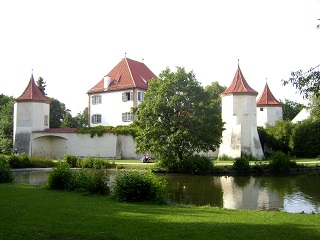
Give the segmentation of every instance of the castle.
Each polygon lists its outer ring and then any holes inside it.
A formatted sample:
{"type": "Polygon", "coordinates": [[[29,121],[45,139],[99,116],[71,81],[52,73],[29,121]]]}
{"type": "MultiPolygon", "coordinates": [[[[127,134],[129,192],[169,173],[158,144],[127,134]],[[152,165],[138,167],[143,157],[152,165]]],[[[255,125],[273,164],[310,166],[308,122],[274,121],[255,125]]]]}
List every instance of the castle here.
{"type": "MultiPolygon", "coordinates": [[[[108,133],[100,137],[91,138],[89,134],[82,134],[71,128],[63,129],[49,128],[50,101],[43,95],[36,85],[32,74],[30,80],[24,92],[14,102],[14,118],[13,141],[14,147],[19,153],[24,152],[30,155],[61,157],[66,153],[82,157],[93,156],[112,158],[140,158],[139,154],[135,153],[135,145],[132,136],[116,135],[108,133]]],[[[264,157],[256,126],[273,125],[277,120],[282,119],[282,105],[272,94],[267,84],[257,102],[256,99],[258,93],[249,86],[238,65],[234,78],[229,87],[222,94],[222,118],[225,123],[219,155],[226,155],[232,157],[239,157],[244,152],[260,159],[264,157]]],[[[148,82],[156,76],[145,64],[125,57],[115,67],[87,92],[89,99],[88,111],[89,115],[89,126],[95,126],[102,125],[106,126],[127,125],[131,123],[133,119],[130,111],[131,107],[135,107],[144,100],[144,94],[148,88],[148,82]]],[[[211,158],[218,153],[210,153],[211,158]]]]}

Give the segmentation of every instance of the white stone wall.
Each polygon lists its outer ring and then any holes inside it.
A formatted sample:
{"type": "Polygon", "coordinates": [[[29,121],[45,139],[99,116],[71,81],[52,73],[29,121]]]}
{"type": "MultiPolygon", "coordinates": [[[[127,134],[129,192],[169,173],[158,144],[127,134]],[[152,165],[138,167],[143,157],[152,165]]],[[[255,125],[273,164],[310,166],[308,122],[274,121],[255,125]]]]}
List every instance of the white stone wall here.
{"type": "Polygon", "coordinates": [[[139,159],[142,154],[135,154],[135,144],[132,136],[117,135],[105,133],[102,137],[95,136],[91,139],[90,134],[74,133],[37,133],[32,133],[32,154],[42,156],[63,157],[64,154],[69,154],[81,157],[86,157],[91,156],[95,157],[112,158],[120,159],[122,157],[128,159],[139,159]]]}
{"type": "Polygon", "coordinates": [[[282,107],[276,106],[267,106],[263,107],[257,107],[257,126],[260,126],[265,127],[267,124],[272,126],[274,125],[276,121],[284,119],[283,118],[282,111],[282,107]],[[260,110],[263,109],[263,111],[260,110]]]}

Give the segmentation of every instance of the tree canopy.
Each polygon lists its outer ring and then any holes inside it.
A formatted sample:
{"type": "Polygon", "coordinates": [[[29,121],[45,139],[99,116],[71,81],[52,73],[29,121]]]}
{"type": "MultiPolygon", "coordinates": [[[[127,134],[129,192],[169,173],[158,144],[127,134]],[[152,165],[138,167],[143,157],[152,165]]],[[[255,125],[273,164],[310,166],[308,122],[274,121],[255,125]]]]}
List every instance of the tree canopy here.
{"type": "Polygon", "coordinates": [[[167,157],[177,158],[181,161],[186,156],[190,156],[196,152],[214,150],[220,145],[223,126],[220,114],[220,109],[213,105],[208,91],[204,91],[203,87],[197,81],[193,72],[188,72],[182,67],[177,67],[177,71],[173,72],[168,68],[160,73],[159,78],[152,79],[145,94],[145,100],[132,111],[137,114],[137,119],[133,122],[137,127],[137,135],[135,139],[138,152],[144,152],[149,151],[159,157],[167,157]]]}
{"type": "Polygon", "coordinates": [[[12,96],[8,96],[1,94],[0,97],[0,153],[2,153],[7,154],[11,152],[12,147],[12,143],[13,123],[13,98],[12,96]]]}
{"type": "Polygon", "coordinates": [[[47,85],[46,84],[44,81],[45,80],[41,77],[39,77],[36,84],[37,84],[37,85],[39,89],[43,94],[44,96],[48,95],[45,93],[45,89],[47,85]]]}
{"type": "Polygon", "coordinates": [[[283,103],[283,120],[293,120],[296,116],[305,106],[302,104],[296,101],[292,101],[287,99],[285,99],[285,101],[281,103],[283,103]]]}

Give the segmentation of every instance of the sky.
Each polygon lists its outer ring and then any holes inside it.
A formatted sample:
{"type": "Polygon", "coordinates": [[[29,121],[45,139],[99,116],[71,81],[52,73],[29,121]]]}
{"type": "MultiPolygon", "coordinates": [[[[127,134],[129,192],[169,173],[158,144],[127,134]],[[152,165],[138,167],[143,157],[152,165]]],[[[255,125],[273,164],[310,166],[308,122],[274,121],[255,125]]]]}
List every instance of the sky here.
{"type": "Polygon", "coordinates": [[[32,72],[35,80],[42,77],[46,83],[46,92],[49,97],[53,97],[64,103],[74,116],[88,105],[87,91],[97,83],[116,65],[125,57],[138,61],[142,61],[157,75],[168,67],[174,72],[178,66],[194,72],[196,78],[204,87],[216,81],[221,85],[229,87],[239,64],[243,74],[249,85],[260,94],[267,82],[276,99],[304,102],[302,98],[292,86],[283,86],[281,80],[289,78],[292,71],[307,70],[320,64],[320,29],[316,29],[320,21],[320,0],[196,0],[119,0],[115,1],[83,0],[57,0],[53,1],[43,0],[1,0],[0,8],[0,93],[17,98],[21,95],[28,83],[32,72]]]}

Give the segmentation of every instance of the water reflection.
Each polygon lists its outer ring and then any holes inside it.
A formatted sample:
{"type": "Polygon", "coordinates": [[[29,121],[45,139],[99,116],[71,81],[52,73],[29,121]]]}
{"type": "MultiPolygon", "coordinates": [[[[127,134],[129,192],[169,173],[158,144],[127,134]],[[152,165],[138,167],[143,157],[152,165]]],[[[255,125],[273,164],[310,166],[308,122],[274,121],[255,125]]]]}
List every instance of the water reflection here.
{"type": "MultiPolygon", "coordinates": [[[[308,213],[315,212],[320,212],[320,193],[319,189],[320,183],[320,174],[304,175],[298,175],[277,177],[273,176],[200,176],[173,174],[158,174],[159,177],[166,179],[168,192],[170,193],[170,201],[176,203],[187,204],[191,204],[199,206],[209,205],[233,209],[256,209],[277,210],[289,212],[304,212],[308,213]]],[[[40,186],[45,186],[49,172],[41,170],[42,171],[15,172],[16,179],[15,182],[24,183],[40,186]]],[[[110,172],[110,179],[114,178],[114,172],[110,172]]]]}

